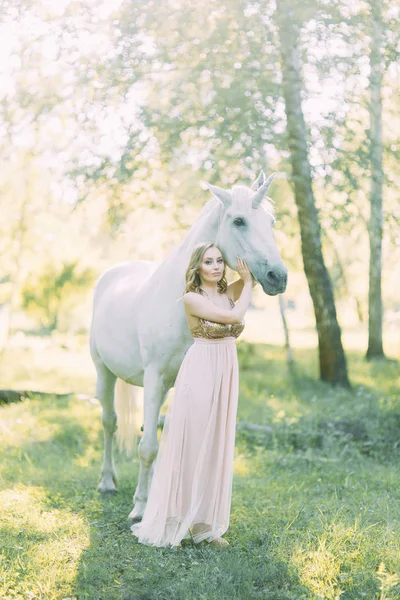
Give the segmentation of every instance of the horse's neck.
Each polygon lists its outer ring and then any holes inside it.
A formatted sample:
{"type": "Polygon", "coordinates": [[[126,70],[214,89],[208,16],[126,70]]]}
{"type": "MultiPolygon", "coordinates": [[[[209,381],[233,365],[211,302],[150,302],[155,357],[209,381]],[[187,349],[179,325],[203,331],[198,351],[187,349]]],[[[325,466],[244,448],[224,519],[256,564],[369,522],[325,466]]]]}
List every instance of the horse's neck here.
{"type": "Polygon", "coordinates": [[[189,231],[180,245],[173,251],[159,267],[154,275],[157,278],[161,278],[169,282],[169,289],[176,298],[182,291],[182,282],[184,282],[185,271],[188,266],[193,247],[198,243],[203,242],[216,242],[218,233],[220,209],[221,205],[218,201],[211,200],[203,209],[200,216],[189,231]],[[176,287],[180,289],[171,289],[176,287]]]}
{"type": "Polygon", "coordinates": [[[186,236],[180,245],[177,250],[180,256],[182,256],[185,260],[189,260],[193,248],[197,243],[204,242],[216,242],[217,238],[219,223],[219,219],[221,204],[217,201],[211,200],[204,208],[199,217],[186,236]]]}

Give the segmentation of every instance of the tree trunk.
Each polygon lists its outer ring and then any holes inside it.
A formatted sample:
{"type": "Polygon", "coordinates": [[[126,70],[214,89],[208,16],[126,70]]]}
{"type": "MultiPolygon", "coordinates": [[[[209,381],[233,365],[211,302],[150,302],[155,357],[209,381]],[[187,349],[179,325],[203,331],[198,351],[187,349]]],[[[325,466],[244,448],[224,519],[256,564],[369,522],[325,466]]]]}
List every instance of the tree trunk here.
{"type": "Polygon", "coordinates": [[[285,302],[283,296],[283,294],[279,294],[278,297],[279,304],[282,321],[284,331],[285,339],[285,346],[287,357],[287,362],[290,367],[294,361],[293,351],[290,342],[289,331],[286,319],[286,313],[285,302]]]}
{"type": "Polygon", "coordinates": [[[356,304],[358,317],[360,323],[364,323],[364,316],[362,304],[361,300],[357,297],[355,297],[356,304]]]}
{"type": "Polygon", "coordinates": [[[282,73],[282,80],[287,120],[287,127],[295,193],[295,199],[298,211],[303,262],[315,313],[319,345],[319,356],[320,378],[332,384],[349,387],[346,360],[341,340],[341,333],[337,318],[331,282],[322,254],[320,225],[312,189],[311,173],[307,149],[307,133],[301,106],[301,72],[299,50],[300,41],[294,5],[286,0],[280,0],[277,4],[277,18],[279,31],[282,73]]]}
{"type": "Polygon", "coordinates": [[[383,317],[381,276],[382,268],[382,234],[383,228],[382,205],[382,189],[383,181],[382,158],[382,102],[381,95],[382,73],[381,48],[383,44],[382,19],[380,0],[371,0],[370,5],[371,32],[370,69],[370,102],[369,106],[370,122],[370,151],[371,173],[370,206],[369,236],[370,246],[368,311],[369,315],[369,333],[368,346],[366,358],[384,358],[382,335],[382,325],[383,317]]]}
{"type": "Polygon", "coordinates": [[[335,255],[336,265],[339,270],[343,288],[345,294],[350,300],[350,298],[354,299],[356,306],[356,310],[357,316],[359,323],[363,323],[364,321],[362,310],[362,304],[360,300],[356,295],[351,293],[349,285],[348,280],[337,246],[331,239],[329,235],[324,231],[325,239],[329,241],[334,254],[335,255]]]}

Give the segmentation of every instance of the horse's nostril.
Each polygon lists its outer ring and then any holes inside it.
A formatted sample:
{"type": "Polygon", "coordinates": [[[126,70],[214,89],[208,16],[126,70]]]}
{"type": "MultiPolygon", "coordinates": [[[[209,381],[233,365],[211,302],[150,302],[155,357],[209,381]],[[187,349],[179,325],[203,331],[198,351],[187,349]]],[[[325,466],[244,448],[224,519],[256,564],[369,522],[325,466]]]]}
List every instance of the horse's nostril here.
{"type": "Polygon", "coordinates": [[[267,272],[267,278],[270,283],[274,284],[278,283],[279,279],[279,278],[273,270],[271,270],[267,272]]]}

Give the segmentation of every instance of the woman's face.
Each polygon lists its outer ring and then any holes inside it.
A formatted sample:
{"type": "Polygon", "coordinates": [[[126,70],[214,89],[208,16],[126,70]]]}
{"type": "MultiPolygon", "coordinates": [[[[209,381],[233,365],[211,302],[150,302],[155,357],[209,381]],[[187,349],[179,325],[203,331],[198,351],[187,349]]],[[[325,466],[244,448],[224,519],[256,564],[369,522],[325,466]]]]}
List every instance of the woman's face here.
{"type": "Polygon", "coordinates": [[[215,247],[211,247],[206,251],[204,255],[198,271],[201,279],[201,283],[212,284],[216,285],[218,281],[222,278],[224,271],[225,264],[221,253],[219,249],[215,247]]]}

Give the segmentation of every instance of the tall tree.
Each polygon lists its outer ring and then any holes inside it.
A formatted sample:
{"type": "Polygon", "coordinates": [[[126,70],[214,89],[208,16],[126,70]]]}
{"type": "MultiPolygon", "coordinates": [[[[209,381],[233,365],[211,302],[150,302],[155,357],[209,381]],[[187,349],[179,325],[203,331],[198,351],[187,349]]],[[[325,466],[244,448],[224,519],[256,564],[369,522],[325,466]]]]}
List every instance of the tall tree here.
{"type": "Polygon", "coordinates": [[[369,328],[368,347],[366,355],[367,359],[384,357],[382,334],[383,308],[382,303],[382,244],[383,226],[382,203],[383,170],[382,165],[382,97],[381,93],[382,81],[382,58],[381,51],[383,44],[383,29],[381,0],[370,0],[371,45],[370,50],[370,100],[369,104],[370,126],[369,134],[371,175],[369,236],[370,244],[369,277],[368,311],[369,315],[369,328]]]}
{"type": "Polygon", "coordinates": [[[341,340],[341,332],[337,319],[332,286],[322,253],[320,224],[312,188],[311,170],[308,156],[306,127],[302,107],[302,88],[299,26],[297,22],[297,15],[292,3],[287,0],[281,0],[277,4],[276,16],[279,34],[281,57],[282,82],[285,105],[296,204],[298,211],[304,267],[314,307],[319,344],[319,362],[321,379],[330,383],[349,387],[346,360],[341,340]]]}

